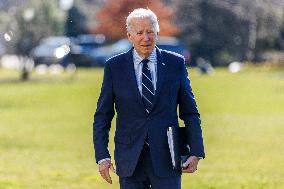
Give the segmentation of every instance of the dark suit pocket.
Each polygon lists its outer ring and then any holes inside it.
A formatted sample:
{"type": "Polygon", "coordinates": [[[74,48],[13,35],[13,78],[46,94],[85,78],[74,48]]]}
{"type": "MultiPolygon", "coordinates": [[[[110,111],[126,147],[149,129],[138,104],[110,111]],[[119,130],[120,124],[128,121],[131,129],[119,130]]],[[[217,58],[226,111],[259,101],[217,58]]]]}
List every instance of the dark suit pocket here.
{"type": "Polygon", "coordinates": [[[117,133],[114,138],[115,143],[122,144],[127,144],[125,145],[130,144],[131,144],[131,140],[130,136],[126,135],[120,134],[117,133]]]}

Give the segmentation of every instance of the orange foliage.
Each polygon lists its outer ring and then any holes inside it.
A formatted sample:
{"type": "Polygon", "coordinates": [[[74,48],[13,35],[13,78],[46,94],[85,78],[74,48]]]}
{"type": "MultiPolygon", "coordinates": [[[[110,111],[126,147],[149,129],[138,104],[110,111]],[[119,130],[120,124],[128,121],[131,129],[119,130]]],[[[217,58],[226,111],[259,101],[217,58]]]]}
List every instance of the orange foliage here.
{"type": "Polygon", "coordinates": [[[179,33],[179,29],[174,23],[174,10],[170,7],[166,6],[159,0],[107,0],[104,6],[96,15],[96,19],[98,19],[98,26],[91,31],[93,33],[102,33],[106,35],[110,39],[120,39],[126,37],[126,18],[130,12],[131,12],[136,8],[148,8],[152,10],[157,15],[159,22],[160,27],[160,31],[159,35],[166,36],[171,36],[175,35],[179,33]]]}

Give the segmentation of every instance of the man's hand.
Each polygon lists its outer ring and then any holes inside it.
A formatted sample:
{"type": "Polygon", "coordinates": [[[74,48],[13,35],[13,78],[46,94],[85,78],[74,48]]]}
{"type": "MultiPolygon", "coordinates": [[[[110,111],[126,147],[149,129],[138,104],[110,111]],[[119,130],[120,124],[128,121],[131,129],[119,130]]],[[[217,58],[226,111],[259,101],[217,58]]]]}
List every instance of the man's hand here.
{"type": "Polygon", "coordinates": [[[194,173],[197,169],[198,164],[199,160],[199,158],[195,156],[190,156],[187,160],[182,166],[183,166],[182,172],[185,173],[194,173]]]}
{"type": "Polygon", "coordinates": [[[108,160],[101,162],[99,165],[99,171],[103,179],[107,181],[108,183],[112,184],[112,180],[109,173],[109,169],[115,173],[115,170],[111,161],[109,160],[108,160]]]}

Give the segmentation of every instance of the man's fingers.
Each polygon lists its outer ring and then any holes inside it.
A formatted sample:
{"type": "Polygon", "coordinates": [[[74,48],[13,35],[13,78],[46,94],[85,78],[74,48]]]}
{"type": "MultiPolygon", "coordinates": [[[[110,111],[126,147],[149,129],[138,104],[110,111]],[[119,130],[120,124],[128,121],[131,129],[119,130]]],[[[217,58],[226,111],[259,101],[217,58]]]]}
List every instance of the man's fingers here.
{"type": "Polygon", "coordinates": [[[194,173],[197,169],[198,160],[197,162],[196,159],[196,158],[192,156],[190,157],[189,157],[185,163],[184,162],[183,166],[184,167],[182,171],[184,173],[194,173]]]}
{"type": "Polygon", "coordinates": [[[196,166],[194,166],[194,165],[190,163],[187,167],[183,169],[184,172],[188,172],[191,173],[195,171],[196,170],[196,166]]]}
{"type": "Polygon", "coordinates": [[[108,183],[112,184],[112,180],[110,176],[108,169],[105,175],[106,177],[105,181],[106,180],[108,183]]]}
{"type": "Polygon", "coordinates": [[[190,166],[182,170],[183,173],[193,173],[197,170],[196,167],[192,166],[190,166]]]}
{"type": "Polygon", "coordinates": [[[189,168],[189,172],[192,173],[196,171],[196,169],[197,171],[196,166],[190,166],[189,168]]]}
{"type": "Polygon", "coordinates": [[[112,165],[110,162],[106,161],[107,162],[102,162],[99,166],[99,171],[103,179],[107,181],[108,183],[112,184],[112,181],[109,173],[109,169],[113,166],[112,165]]]}
{"type": "Polygon", "coordinates": [[[105,169],[107,170],[100,171],[100,173],[104,180],[105,180],[109,183],[112,184],[112,181],[109,173],[109,169],[105,169]]]}
{"type": "Polygon", "coordinates": [[[185,168],[190,167],[188,166],[192,166],[193,162],[192,158],[188,158],[186,162],[182,164],[184,165],[181,165],[185,168]]]}
{"type": "Polygon", "coordinates": [[[191,161],[189,157],[187,160],[187,161],[182,164],[182,167],[186,168],[187,167],[188,167],[191,161]]]}

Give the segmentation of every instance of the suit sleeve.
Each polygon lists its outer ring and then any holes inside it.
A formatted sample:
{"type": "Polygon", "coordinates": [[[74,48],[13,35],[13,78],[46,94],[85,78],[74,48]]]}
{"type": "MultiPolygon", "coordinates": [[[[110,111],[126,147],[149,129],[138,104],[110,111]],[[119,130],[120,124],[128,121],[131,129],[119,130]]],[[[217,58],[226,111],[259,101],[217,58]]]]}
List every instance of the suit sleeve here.
{"type": "Polygon", "coordinates": [[[96,162],[97,162],[105,158],[110,158],[110,154],[108,149],[109,137],[109,133],[111,126],[111,122],[113,118],[114,114],[114,98],[112,82],[111,71],[108,63],[106,63],[104,71],[104,76],[99,99],[97,103],[97,107],[96,111],[94,115],[93,130],[93,143],[94,145],[96,162]]]}
{"type": "Polygon", "coordinates": [[[205,157],[203,141],[201,125],[200,115],[198,111],[195,99],[190,85],[190,81],[188,77],[188,75],[184,61],[181,65],[181,69],[180,88],[178,97],[179,109],[179,116],[184,122],[186,129],[188,137],[188,143],[190,144],[191,150],[191,155],[193,155],[199,157],[205,157]]]}

